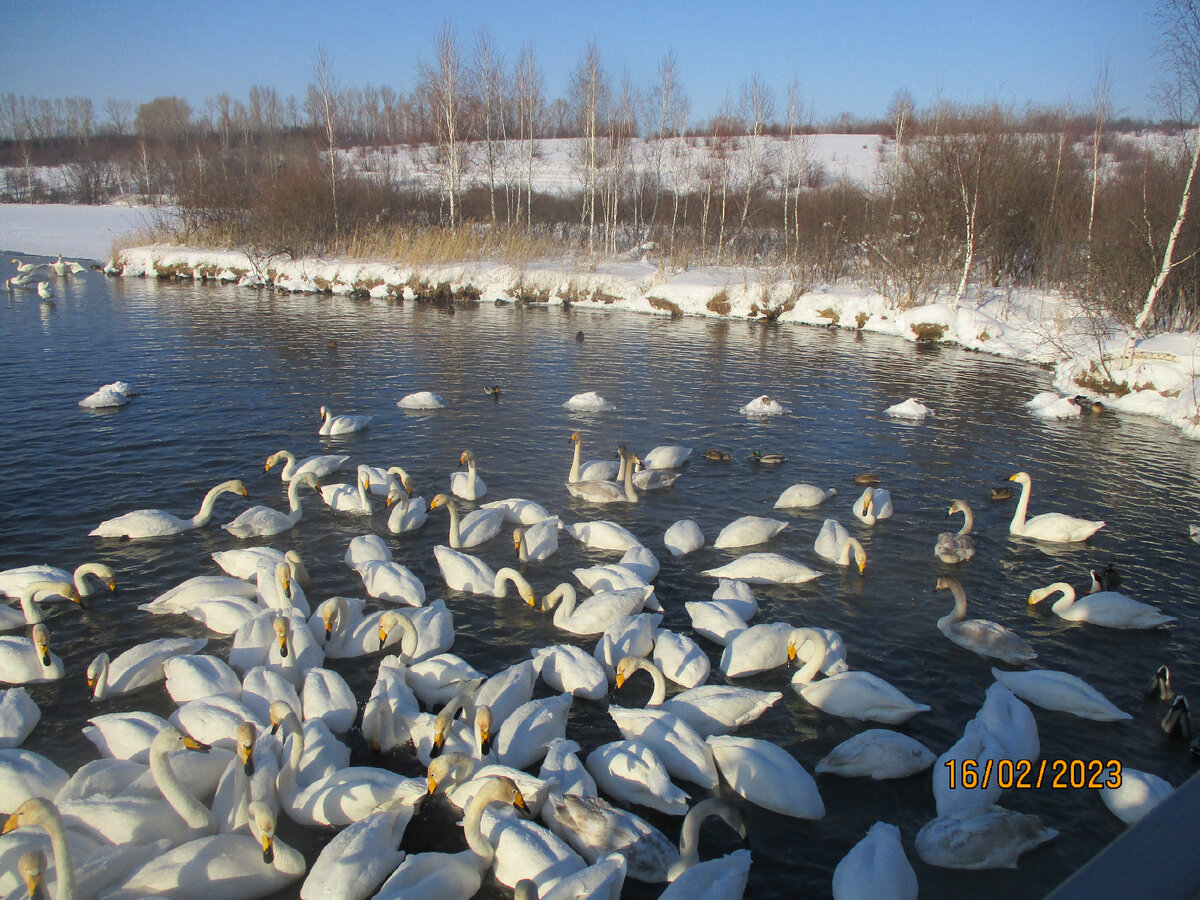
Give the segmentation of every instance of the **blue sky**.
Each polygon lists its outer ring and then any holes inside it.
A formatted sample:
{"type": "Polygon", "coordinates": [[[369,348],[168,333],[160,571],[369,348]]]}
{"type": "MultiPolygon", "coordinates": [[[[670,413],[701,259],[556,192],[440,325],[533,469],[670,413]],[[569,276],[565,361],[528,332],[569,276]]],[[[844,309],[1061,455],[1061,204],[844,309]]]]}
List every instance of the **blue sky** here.
{"type": "Polygon", "coordinates": [[[551,97],[565,94],[568,75],[589,40],[596,39],[606,71],[616,79],[626,70],[638,88],[652,82],[660,56],[673,49],[696,118],[710,116],[726,94],[736,98],[740,85],[758,71],[773,89],[781,111],[789,82],[795,76],[816,119],[823,120],[848,112],[859,117],[882,116],[896,90],[907,87],[921,108],[941,99],[967,103],[991,101],[1089,107],[1098,72],[1107,57],[1114,113],[1158,118],[1155,90],[1161,68],[1153,5],[1120,0],[1014,0],[1007,2],[920,0],[905,3],[744,0],[557,2],[361,0],[349,3],[309,0],[287,2],[142,0],[127,2],[6,0],[7,21],[21,23],[22,38],[6,40],[0,56],[0,92],[43,97],[90,95],[99,104],[109,97],[140,103],[166,93],[183,96],[195,106],[222,92],[244,99],[251,85],[263,84],[303,98],[319,45],[324,45],[337,83],[343,87],[387,84],[406,92],[415,85],[415,60],[430,54],[433,39],[447,20],[467,50],[478,28],[485,26],[510,61],[531,41],[551,97]]]}

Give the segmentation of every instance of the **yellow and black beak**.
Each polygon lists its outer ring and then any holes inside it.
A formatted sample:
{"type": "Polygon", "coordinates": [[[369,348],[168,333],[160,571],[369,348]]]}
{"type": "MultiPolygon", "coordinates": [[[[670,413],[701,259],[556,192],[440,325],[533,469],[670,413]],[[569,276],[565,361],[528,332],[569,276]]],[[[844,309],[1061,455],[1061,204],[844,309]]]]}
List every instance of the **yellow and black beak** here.
{"type": "MultiPolygon", "coordinates": [[[[41,661],[43,666],[47,667],[51,666],[50,652],[48,646],[43,646],[40,650],[41,661]]],[[[92,687],[92,679],[89,679],[89,687],[92,687]]]]}
{"type": "Polygon", "coordinates": [[[480,737],[480,743],[482,755],[486,757],[491,752],[494,736],[491,731],[487,729],[482,729],[480,737]]]}
{"type": "Polygon", "coordinates": [[[523,796],[518,789],[513,800],[513,806],[526,813],[531,815],[530,811],[523,796]]]}
{"type": "Polygon", "coordinates": [[[433,739],[433,748],[435,754],[440,754],[444,748],[445,742],[445,734],[440,732],[435,732],[433,739]]]}
{"type": "Polygon", "coordinates": [[[794,643],[789,642],[787,649],[787,654],[789,661],[795,661],[797,654],[797,649],[794,643]]]}
{"type": "Polygon", "coordinates": [[[274,855],[273,844],[274,846],[274,835],[264,834],[261,839],[262,843],[262,848],[263,862],[269,865],[273,863],[274,855]]]}
{"type": "Polygon", "coordinates": [[[248,777],[253,776],[255,770],[254,757],[254,745],[238,746],[238,756],[242,759],[244,774],[248,777]]]}
{"type": "Polygon", "coordinates": [[[385,645],[389,632],[381,625],[378,630],[379,641],[381,648],[385,645]]]}
{"type": "Polygon", "coordinates": [[[279,647],[280,657],[287,658],[289,652],[288,649],[286,635],[281,635],[279,639],[279,647]]]}
{"type": "Polygon", "coordinates": [[[201,742],[187,735],[183,736],[183,744],[186,749],[194,751],[207,753],[211,749],[209,745],[201,742]]]}
{"type": "Polygon", "coordinates": [[[625,683],[626,677],[623,672],[618,671],[615,676],[615,685],[617,689],[622,688],[624,683],[625,683]]]}
{"type": "Polygon", "coordinates": [[[331,639],[332,633],[332,620],[326,620],[324,624],[324,631],[325,639],[327,642],[331,639]]]}
{"type": "Polygon", "coordinates": [[[431,796],[435,793],[439,783],[433,776],[427,776],[427,794],[431,796]]]}
{"type": "Polygon", "coordinates": [[[15,813],[8,816],[4,824],[2,829],[0,829],[0,834],[7,834],[15,830],[19,825],[19,816],[15,813]]]}

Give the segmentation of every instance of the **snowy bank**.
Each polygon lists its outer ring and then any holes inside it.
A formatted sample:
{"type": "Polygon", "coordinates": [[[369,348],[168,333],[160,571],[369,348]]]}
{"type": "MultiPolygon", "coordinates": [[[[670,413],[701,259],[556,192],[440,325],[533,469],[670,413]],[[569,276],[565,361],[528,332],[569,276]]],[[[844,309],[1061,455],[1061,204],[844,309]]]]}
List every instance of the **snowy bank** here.
{"type": "Polygon", "coordinates": [[[58,255],[101,261],[109,259],[113,251],[113,243],[147,223],[149,208],[113,205],[93,206],[58,204],[6,204],[0,204],[0,250],[5,250],[51,257],[58,255]]]}
{"type": "Polygon", "coordinates": [[[666,268],[648,258],[589,261],[569,257],[520,266],[486,261],[413,267],[366,261],[315,259],[253,259],[242,252],[153,245],[129,248],[109,264],[109,274],[222,280],[250,287],[413,300],[419,296],[506,302],[567,303],[653,314],[760,320],[859,329],[914,341],[955,343],[965,348],[1055,368],[1055,388],[1067,397],[1082,394],[1123,412],[1150,415],[1172,423],[1189,436],[1200,440],[1200,334],[1160,335],[1130,343],[1128,334],[1110,327],[1111,338],[1097,339],[1096,321],[1065,296],[1028,290],[989,290],[971,294],[962,303],[940,302],[903,309],[878,292],[848,283],[805,287],[774,270],[737,267],[666,268]]]}

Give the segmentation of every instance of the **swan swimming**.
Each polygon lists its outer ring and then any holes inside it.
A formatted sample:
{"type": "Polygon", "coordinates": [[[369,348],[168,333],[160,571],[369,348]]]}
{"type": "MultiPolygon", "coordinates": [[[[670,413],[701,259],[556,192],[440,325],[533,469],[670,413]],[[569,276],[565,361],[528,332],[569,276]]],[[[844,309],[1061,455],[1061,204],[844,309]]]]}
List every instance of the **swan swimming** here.
{"type": "Polygon", "coordinates": [[[320,417],[321,423],[318,434],[322,436],[334,436],[347,434],[366,429],[375,416],[369,415],[334,415],[326,406],[320,406],[320,417]]]}
{"type": "Polygon", "coordinates": [[[948,515],[961,511],[964,515],[964,524],[958,532],[942,532],[937,536],[934,552],[938,559],[947,564],[954,564],[968,560],[974,557],[976,551],[974,541],[970,534],[973,527],[974,519],[970,506],[964,500],[954,499],[950,505],[948,515]]]}
{"type": "Polygon", "coordinates": [[[1088,594],[1081,598],[1077,598],[1075,588],[1067,582],[1057,582],[1045,587],[1036,589],[1029,594],[1028,603],[1034,605],[1058,593],[1063,595],[1051,605],[1051,610],[1061,618],[1072,621],[1086,622],[1110,628],[1125,629],[1143,629],[1160,627],[1175,622],[1176,618],[1164,614],[1153,606],[1134,600],[1119,592],[1108,590],[1088,594]]]}
{"type": "Polygon", "coordinates": [[[1045,513],[1026,519],[1030,500],[1032,480],[1029,474],[1023,471],[1010,476],[1009,480],[1021,484],[1021,495],[1009,527],[1010,534],[1052,542],[1068,543],[1086,541],[1106,524],[1104,521],[1091,521],[1059,513],[1045,513]]]}
{"type": "Polygon", "coordinates": [[[1010,629],[989,620],[979,619],[966,619],[967,599],[959,580],[949,577],[942,577],[936,583],[935,590],[950,589],[954,597],[954,609],[937,621],[937,628],[953,642],[981,656],[998,658],[1011,664],[1030,662],[1038,656],[1026,641],[1010,629]]]}

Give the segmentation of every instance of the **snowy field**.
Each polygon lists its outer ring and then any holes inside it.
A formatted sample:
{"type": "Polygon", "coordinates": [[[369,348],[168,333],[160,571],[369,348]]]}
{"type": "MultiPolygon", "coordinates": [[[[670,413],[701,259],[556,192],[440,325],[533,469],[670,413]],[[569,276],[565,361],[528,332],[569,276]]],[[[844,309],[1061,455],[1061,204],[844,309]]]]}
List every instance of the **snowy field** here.
{"type": "Polygon", "coordinates": [[[63,255],[72,258],[104,262],[111,257],[113,240],[135,231],[145,223],[145,212],[136,207],[122,206],[85,206],[54,204],[0,204],[0,250],[47,256],[63,255]]]}

